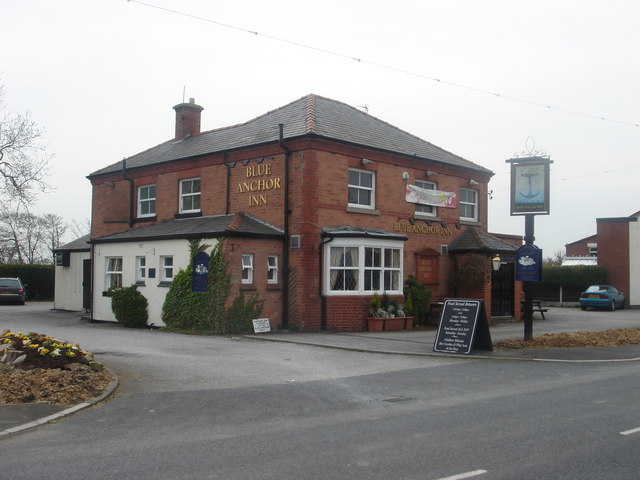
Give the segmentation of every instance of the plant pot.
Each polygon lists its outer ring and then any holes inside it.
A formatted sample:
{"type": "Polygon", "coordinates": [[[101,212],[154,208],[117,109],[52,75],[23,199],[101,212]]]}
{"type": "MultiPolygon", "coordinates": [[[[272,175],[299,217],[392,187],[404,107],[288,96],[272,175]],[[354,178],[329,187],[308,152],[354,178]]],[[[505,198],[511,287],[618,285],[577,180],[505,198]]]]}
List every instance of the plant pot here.
{"type": "Polygon", "coordinates": [[[386,318],[384,322],[384,331],[394,331],[403,330],[405,327],[405,317],[395,317],[393,318],[386,318]]]}
{"type": "Polygon", "coordinates": [[[404,329],[407,330],[411,330],[413,329],[413,325],[414,317],[404,317],[405,322],[404,329]]]}
{"type": "Polygon", "coordinates": [[[383,318],[368,318],[367,321],[367,327],[368,331],[373,332],[382,332],[384,328],[384,323],[385,319],[383,318]]]}

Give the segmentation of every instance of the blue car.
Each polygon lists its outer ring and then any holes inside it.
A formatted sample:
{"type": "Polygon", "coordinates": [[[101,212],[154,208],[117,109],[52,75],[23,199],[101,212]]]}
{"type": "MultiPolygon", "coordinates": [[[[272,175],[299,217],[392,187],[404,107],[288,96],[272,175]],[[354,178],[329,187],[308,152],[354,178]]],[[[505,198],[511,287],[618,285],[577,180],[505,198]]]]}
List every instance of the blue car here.
{"type": "Polygon", "coordinates": [[[609,285],[592,285],[585,291],[581,293],[579,300],[580,306],[583,311],[588,307],[601,308],[605,308],[612,311],[618,308],[624,308],[625,299],[624,294],[613,286],[609,285]]]}

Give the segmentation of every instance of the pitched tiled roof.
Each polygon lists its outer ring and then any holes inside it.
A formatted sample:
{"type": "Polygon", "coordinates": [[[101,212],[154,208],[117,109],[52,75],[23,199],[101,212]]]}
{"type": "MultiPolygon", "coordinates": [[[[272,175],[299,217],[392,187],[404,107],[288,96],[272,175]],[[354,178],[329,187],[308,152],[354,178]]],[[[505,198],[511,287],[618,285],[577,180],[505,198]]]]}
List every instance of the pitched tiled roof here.
{"type": "Polygon", "coordinates": [[[284,231],[251,215],[242,213],[235,214],[174,219],[145,226],[93,239],[92,243],[106,243],[183,238],[208,238],[222,236],[245,236],[282,238],[284,231]]]}
{"type": "MultiPolygon", "coordinates": [[[[279,138],[279,123],[284,124],[284,140],[308,136],[315,136],[398,154],[410,156],[491,174],[489,170],[417,137],[344,103],[311,94],[284,106],[241,124],[204,132],[179,140],[172,140],[149,149],[126,159],[127,169],[142,167],[212,153],[228,151],[240,148],[277,142],[279,138]]],[[[122,162],[118,162],[92,173],[89,177],[122,170],[122,162]]]]}
{"type": "Polygon", "coordinates": [[[61,246],[53,250],[56,251],[90,251],[89,239],[90,241],[90,235],[85,235],[75,240],[61,246]]]}
{"type": "Polygon", "coordinates": [[[448,253],[467,253],[476,252],[515,253],[517,249],[515,246],[489,234],[479,231],[472,227],[468,227],[449,244],[448,249],[448,253]]]}

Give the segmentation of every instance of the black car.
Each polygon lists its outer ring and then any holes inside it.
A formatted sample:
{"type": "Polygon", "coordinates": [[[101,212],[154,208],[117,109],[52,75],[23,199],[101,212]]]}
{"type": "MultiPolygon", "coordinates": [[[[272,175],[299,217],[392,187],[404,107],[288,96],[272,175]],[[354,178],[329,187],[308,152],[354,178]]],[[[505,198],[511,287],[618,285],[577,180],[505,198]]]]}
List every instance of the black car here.
{"type": "Polygon", "coordinates": [[[23,305],[25,304],[26,296],[26,287],[19,278],[0,278],[0,302],[5,303],[15,303],[23,305]]]}

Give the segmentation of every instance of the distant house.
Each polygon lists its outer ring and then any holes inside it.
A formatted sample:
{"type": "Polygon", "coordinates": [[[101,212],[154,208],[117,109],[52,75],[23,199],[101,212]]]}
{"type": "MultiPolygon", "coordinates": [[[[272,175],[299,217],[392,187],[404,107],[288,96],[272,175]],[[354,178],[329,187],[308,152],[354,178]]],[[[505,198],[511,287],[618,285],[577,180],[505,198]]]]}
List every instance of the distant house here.
{"type": "Polygon", "coordinates": [[[626,217],[596,218],[597,234],[566,245],[566,253],[569,260],[571,255],[578,255],[585,262],[594,261],[590,258],[597,258],[597,265],[605,268],[608,282],[624,292],[629,306],[640,306],[640,226],[638,220],[640,211],[626,217]]]}
{"type": "Polygon", "coordinates": [[[597,235],[592,235],[565,245],[565,255],[568,257],[597,257],[597,235]]]}
{"type": "Polygon", "coordinates": [[[92,319],[115,321],[106,292],[110,286],[135,284],[149,302],[149,322],[162,326],[160,315],[163,299],[177,271],[188,264],[187,239],[200,238],[211,246],[222,240],[232,282],[232,297],[240,292],[257,293],[264,302],[263,316],[275,327],[293,326],[305,330],[364,330],[372,293],[383,292],[403,303],[403,282],[412,274],[432,289],[434,301],[452,297],[483,298],[489,313],[519,317],[521,289],[514,280],[514,254],[519,237],[494,237],[487,232],[487,186],[493,172],[341,102],[311,94],[241,124],[208,131],[200,131],[202,107],[193,100],[175,106],[175,136],[171,140],[89,174],[93,190],[91,242],[92,282],[92,319]],[[481,259],[481,281],[471,290],[456,287],[452,279],[468,255],[481,259]],[[494,271],[491,260],[499,254],[501,259],[494,271]]]}

